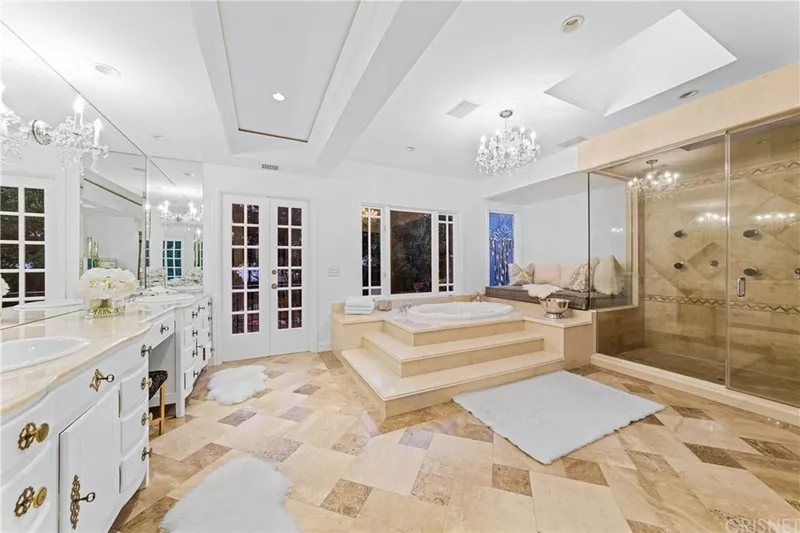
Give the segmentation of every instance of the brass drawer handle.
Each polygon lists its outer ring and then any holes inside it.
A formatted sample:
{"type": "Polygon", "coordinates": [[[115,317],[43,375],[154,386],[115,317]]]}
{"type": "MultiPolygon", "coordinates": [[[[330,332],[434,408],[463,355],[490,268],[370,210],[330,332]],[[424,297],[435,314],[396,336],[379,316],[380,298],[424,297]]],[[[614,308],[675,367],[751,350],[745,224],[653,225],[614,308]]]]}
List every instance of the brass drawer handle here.
{"type": "Polygon", "coordinates": [[[160,328],[160,332],[162,335],[165,331],[169,331],[170,327],[169,326],[165,324],[161,324],[160,328]]]}
{"type": "Polygon", "coordinates": [[[49,424],[43,423],[39,426],[32,422],[28,422],[23,428],[20,433],[18,440],[18,448],[21,450],[26,450],[31,446],[34,440],[40,443],[44,441],[49,434],[49,424]]]}
{"type": "Polygon", "coordinates": [[[141,460],[143,461],[147,460],[145,459],[152,454],[152,448],[149,449],[146,447],[142,449],[141,460]]]}
{"type": "Polygon", "coordinates": [[[140,351],[141,357],[145,357],[145,355],[150,355],[152,350],[152,346],[148,346],[144,344],[143,344],[140,351]]]}
{"type": "Polygon", "coordinates": [[[96,494],[92,492],[87,493],[86,496],[81,497],[80,492],[80,481],[78,475],[74,475],[70,497],[71,502],[70,505],[70,521],[72,525],[72,529],[76,529],[79,521],[80,506],[80,502],[92,503],[96,499],[96,494]]]}
{"type": "Polygon", "coordinates": [[[47,491],[46,487],[41,487],[37,493],[32,486],[30,486],[25,488],[18,498],[14,510],[15,517],[21,517],[25,515],[30,507],[38,508],[46,501],[47,491]]]}
{"type": "Polygon", "coordinates": [[[153,418],[152,414],[150,413],[143,413],[142,417],[141,418],[141,426],[145,426],[147,422],[152,420],[153,418]]]}
{"type": "Polygon", "coordinates": [[[113,374],[103,375],[98,368],[96,369],[93,377],[89,387],[95,391],[98,392],[102,381],[105,381],[109,383],[114,383],[115,377],[113,374]]]}
{"type": "Polygon", "coordinates": [[[144,390],[152,385],[152,379],[147,378],[143,377],[141,381],[141,385],[140,386],[142,390],[144,390]]]}

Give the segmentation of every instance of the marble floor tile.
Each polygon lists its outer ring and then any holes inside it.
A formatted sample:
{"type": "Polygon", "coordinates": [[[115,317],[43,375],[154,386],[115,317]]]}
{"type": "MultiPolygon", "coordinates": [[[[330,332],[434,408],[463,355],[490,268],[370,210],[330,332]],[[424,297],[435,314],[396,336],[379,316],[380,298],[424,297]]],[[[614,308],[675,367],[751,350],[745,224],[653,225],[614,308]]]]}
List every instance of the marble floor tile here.
{"type": "Polygon", "coordinates": [[[406,496],[410,494],[426,453],[425,451],[417,448],[391,442],[386,442],[373,439],[365,447],[360,455],[356,458],[342,478],[383,490],[406,496]]]}
{"type": "Polygon", "coordinates": [[[295,425],[291,430],[286,433],[286,438],[315,445],[326,448],[332,447],[348,430],[357,419],[353,416],[321,411],[316,411],[295,425]]]}
{"type": "Polygon", "coordinates": [[[492,487],[497,489],[524,495],[531,496],[530,475],[528,470],[496,464],[494,464],[492,474],[492,487]]]}
{"type": "Polygon", "coordinates": [[[658,417],[670,431],[682,442],[743,452],[756,453],[754,449],[741,439],[731,432],[722,424],[716,421],[693,418],[676,417],[667,415],[663,415],[658,417]]]}
{"type": "Polygon", "coordinates": [[[125,523],[120,530],[123,533],[151,533],[159,531],[159,525],[162,519],[178,501],[168,496],[164,496],[144,511],[125,523]]]}
{"type": "Polygon", "coordinates": [[[493,451],[493,444],[486,442],[441,434],[435,434],[425,456],[425,460],[444,466],[438,473],[460,480],[486,486],[491,486],[492,479],[493,451]]]}
{"type": "Polygon", "coordinates": [[[314,446],[310,444],[304,444],[283,462],[278,469],[289,477],[291,486],[288,496],[297,500],[314,505],[319,505],[342,477],[356,458],[350,455],[314,446]]]}
{"type": "Polygon", "coordinates": [[[213,440],[219,439],[229,432],[236,429],[230,426],[202,418],[194,418],[189,422],[165,434],[150,443],[154,453],[178,460],[182,460],[198,450],[213,440]]]}
{"type": "Polygon", "coordinates": [[[292,421],[299,422],[303,420],[307,417],[316,412],[312,409],[296,405],[282,414],[279,418],[292,421]]]}
{"type": "Polygon", "coordinates": [[[537,531],[544,533],[558,532],[565,533],[579,533],[626,532],[630,530],[610,488],[580,481],[541,474],[531,473],[531,482],[537,526],[537,531]]]}
{"type": "Polygon", "coordinates": [[[196,417],[217,421],[240,409],[242,405],[221,405],[212,400],[206,401],[197,401],[191,400],[186,409],[186,414],[196,417]]]}
{"type": "Polygon", "coordinates": [[[356,456],[360,455],[363,449],[369,441],[369,437],[348,432],[343,435],[331,448],[342,453],[347,453],[356,456]]]}
{"type": "Polygon", "coordinates": [[[357,517],[360,511],[371,491],[372,487],[367,486],[347,480],[340,479],[323,501],[320,506],[321,508],[353,518],[357,517]]]}
{"type": "Polygon", "coordinates": [[[218,422],[225,424],[233,426],[237,426],[242,423],[246,421],[256,415],[256,413],[251,411],[241,410],[237,410],[222,418],[218,422]]]}
{"type": "Polygon", "coordinates": [[[651,525],[653,524],[639,522],[631,520],[627,520],[628,525],[633,533],[667,533],[667,530],[659,526],[651,525]]]}
{"type": "Polygon", "coordinates": [[[243,405],[244,409],[251,410],[263,414],[275,416],[280,416],[296,405],[306,400],[308,396],[280,390],[274,390],[260,398],[247,400],[243,405]]]}
{"type": "MultiPolygon", "coordinates": [[[[212,463],[189,478],[171,490],[168,494],[171,498],[179,499],[183,497],[198,484],[209,474],[229,461],[235,459],[249,456],[248,454],[232,449],[217,459],[212,463]]],[[[147,492],[149,489],[139,492],[142,493],[147,492]]]]}
{"type": "Polygon", "coordinates": [[[492,459],[494,464],[499,464],[523,469],[534,472],[541,473],[563,477],[567,477],[562,460],[557,460],[547,465],[540,463],[523,452],[509,441],[500,436],[495,434],[493,442],[493,454],[492,459]]]}
{"type": "Polygon", "coordinates": [[[284,502],[284,506],[287,511],[294,516],[304,533],[346,533],[350,531],[354,521],[353,519],[347,516],[329,511],[291,498],[287,498],[284,502]]]}
{"type": "Polygon", "coordinates": [[[732,456],[745,468],[774,491],[788,501],[800,501],[800,462],[774,458],[765,456],[731,452],[732,456]]]}
{"type": "Polygon", "coordinates": [[[307,395],[311,395],[322,388],[316,385],[306,384],[298,388],[293,391],[294,393],[307,395]]]}
{"type": "Polygon", "coordinates": [[[639,452],[631,450],[627,452],[634,465],[634,468],[642,472],[664,473],[675,474],[675,472],[666,460],[660,455],[653,453],[639,452]]]}
{"type": "Polygon", "coordinates": [[[183,463],[194,467],[200,470],[204,469],[230,450],[231,448],[211,442],[207,444],[181,461],[183,463]]]}
{"type": "Polygon", "coordinates": [[[647,424],[636,424],[621,429],[619,433],[623,445],[626,449],[659,455],[666,457],[668,456],[701,462],[667,427],[647,424]]]}
{"type": "Polygon", "coordinates": [[[245,452],[258,454],[267,450],[271,441],[284,435],[298,423],[263,414],[257,414],[248,420],[234,427],[221,436],[214,439],[215,443],[219,444],[245,452]]]}
{"type": "Polygon", "coordinates": [[[663,472],[642,473],[655,491],[657,498],[651,501],[661,522],[668,531],[683,532],[719,532],[723,531],[715,518],[708,509],[676,474],[663,472]]]}
{"type": "Polygon", "coordinates": [[[569,454],[568,458],[578,459],[628,468],[636,468],[623,445],[619,435],[615,433],[602,438],[579,449],[569,454]]]}
{"type": "Polygon", "coordinates": [[[481,441],[486,442],[493,442],[493,431],[484,425],[479,423],[474,423],[461,418],[454,417],[435,421],[426,424],[422,427],[432,432],[481,441]]]}
{"type": "Polygon", "coordinates": [[[263,456],[278,462],[283,462],[297,450],[303,443],[282,437],[280,437],[268,443],[265,448],[258,453],[263,456]]]}
{"type": "Polygon", "coordinates": [[[735,468],[744,468],[724,449],[687,443],[686,447],[705,463],[713,464],[735,468]]]}
{"type": "Polygon", "coordinates": [[[426,533],[441,533],[444,529],[446,511],[445,507],[373,488],[352,527],[349,533],[392,533],[403,532],[426,533]]]}
{"type": "Polygon", "coordinates": [[[783,444],[754,439],[742,438],[743,441],[758,452],[765,456],[774,458],[800,462],[800,456],[792,451],[783,444]]]}
{"type": "Polygon", "coordinates": [[[455,481],[450,502],[448,506],[444,530],[450,532],[479,532],[528,533],[538,530],[532,497],[484,486],[471,484],[466,482],[455,481]]]}
{"type": "Polygon", "coordinates": [[[593,462],[580,459],[568,458],[564,458],[563,461],[565,470],[568,478],[576,480],[603,486],[607,486],[608,484],[598,463],[593,462]]]}
{"type": "Polygon", "coordinates": [[[660,527],[662,523],[656,510],[661,504],[660,498],[652,485],[643,474],[635,469],[625,468],[602,463],[601,467],[605,478],[624,516],[629,522],[633,521],[660,527]]]}
{"type": "Polygon", "coordinates": [[[682,417],[708,420],[712,420],[714,419],[707,414],[701,409],[696,408],[673,405],[673,409],[682,417]]]}
{"type": "Polygon", "coordinates": [[[411,498],[416,498],[422,501],[442,506],[448,506],[451,497],[454,480],[449,477],[435,473],[430,463],[423,462],[416,479],[411,494],[411,498]]]}
{"type": "Polygon", "coordinates": [[[423,449],[428,449],[434,434],[429,430],[417,428],[408,428],[404,433],[398,443],[423,449]]]}

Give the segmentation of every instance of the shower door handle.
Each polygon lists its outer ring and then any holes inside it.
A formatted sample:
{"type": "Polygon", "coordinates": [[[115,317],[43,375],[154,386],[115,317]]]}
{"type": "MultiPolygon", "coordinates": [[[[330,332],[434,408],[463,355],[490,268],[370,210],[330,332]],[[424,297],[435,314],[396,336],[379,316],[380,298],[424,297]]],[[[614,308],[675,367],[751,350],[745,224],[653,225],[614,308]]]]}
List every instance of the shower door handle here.
{"type": "Polygon", "coordinates": [[[743,275],[737,278],[736,285],[736,296],[740,298],[745,297],[746,293],[746,279],[743,275]]]}

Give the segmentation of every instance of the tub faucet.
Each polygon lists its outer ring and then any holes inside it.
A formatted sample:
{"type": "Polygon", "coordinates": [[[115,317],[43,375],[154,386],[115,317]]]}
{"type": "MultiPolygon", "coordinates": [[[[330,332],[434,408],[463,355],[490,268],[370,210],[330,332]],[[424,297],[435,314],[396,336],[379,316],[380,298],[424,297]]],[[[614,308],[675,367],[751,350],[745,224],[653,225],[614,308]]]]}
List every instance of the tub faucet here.
{"type": "Polygon", "coordinates": [[[406,315],[408,310],[412,307],[412,303],[405,302],[400,305],[399,310],[400,314],[404,316],[406,315]]]}
{"type": "Polygon", "coordinates": [[[481,302],[483,298],[482,294],[478,291],[477,291],[471,296],[471,300],[474,302],[481,302]]]}

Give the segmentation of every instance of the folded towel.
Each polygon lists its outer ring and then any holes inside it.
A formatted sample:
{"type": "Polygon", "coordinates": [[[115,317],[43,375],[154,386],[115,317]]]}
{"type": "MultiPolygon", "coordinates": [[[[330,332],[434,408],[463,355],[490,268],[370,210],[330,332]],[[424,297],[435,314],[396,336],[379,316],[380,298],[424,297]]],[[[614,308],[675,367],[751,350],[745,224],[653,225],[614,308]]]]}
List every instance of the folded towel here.
{"type": "Polygon", "coordinates": [[[374,305],[374,301],[372,297],[366,296],[351,296],[346,298],[345,305],[346,307],[367,308],[367,307],[371,309],[374,305]]]}
{"type": "Polygon", "coordinates": [[[348,315],[367,315],[372,314],[373,309],[369,308],[370,309],[362,308],[350,308],[346,307],[345,310],[345,314],[348,315]]]}
{"type": "Polygon", "coordinates": [[[529,292],[527,293],[532,297],[542,299],[546,298],[552,294],[561,290],[562,288],[554,285],[546,284],[526,284],[521,287],[529,292]]]}

